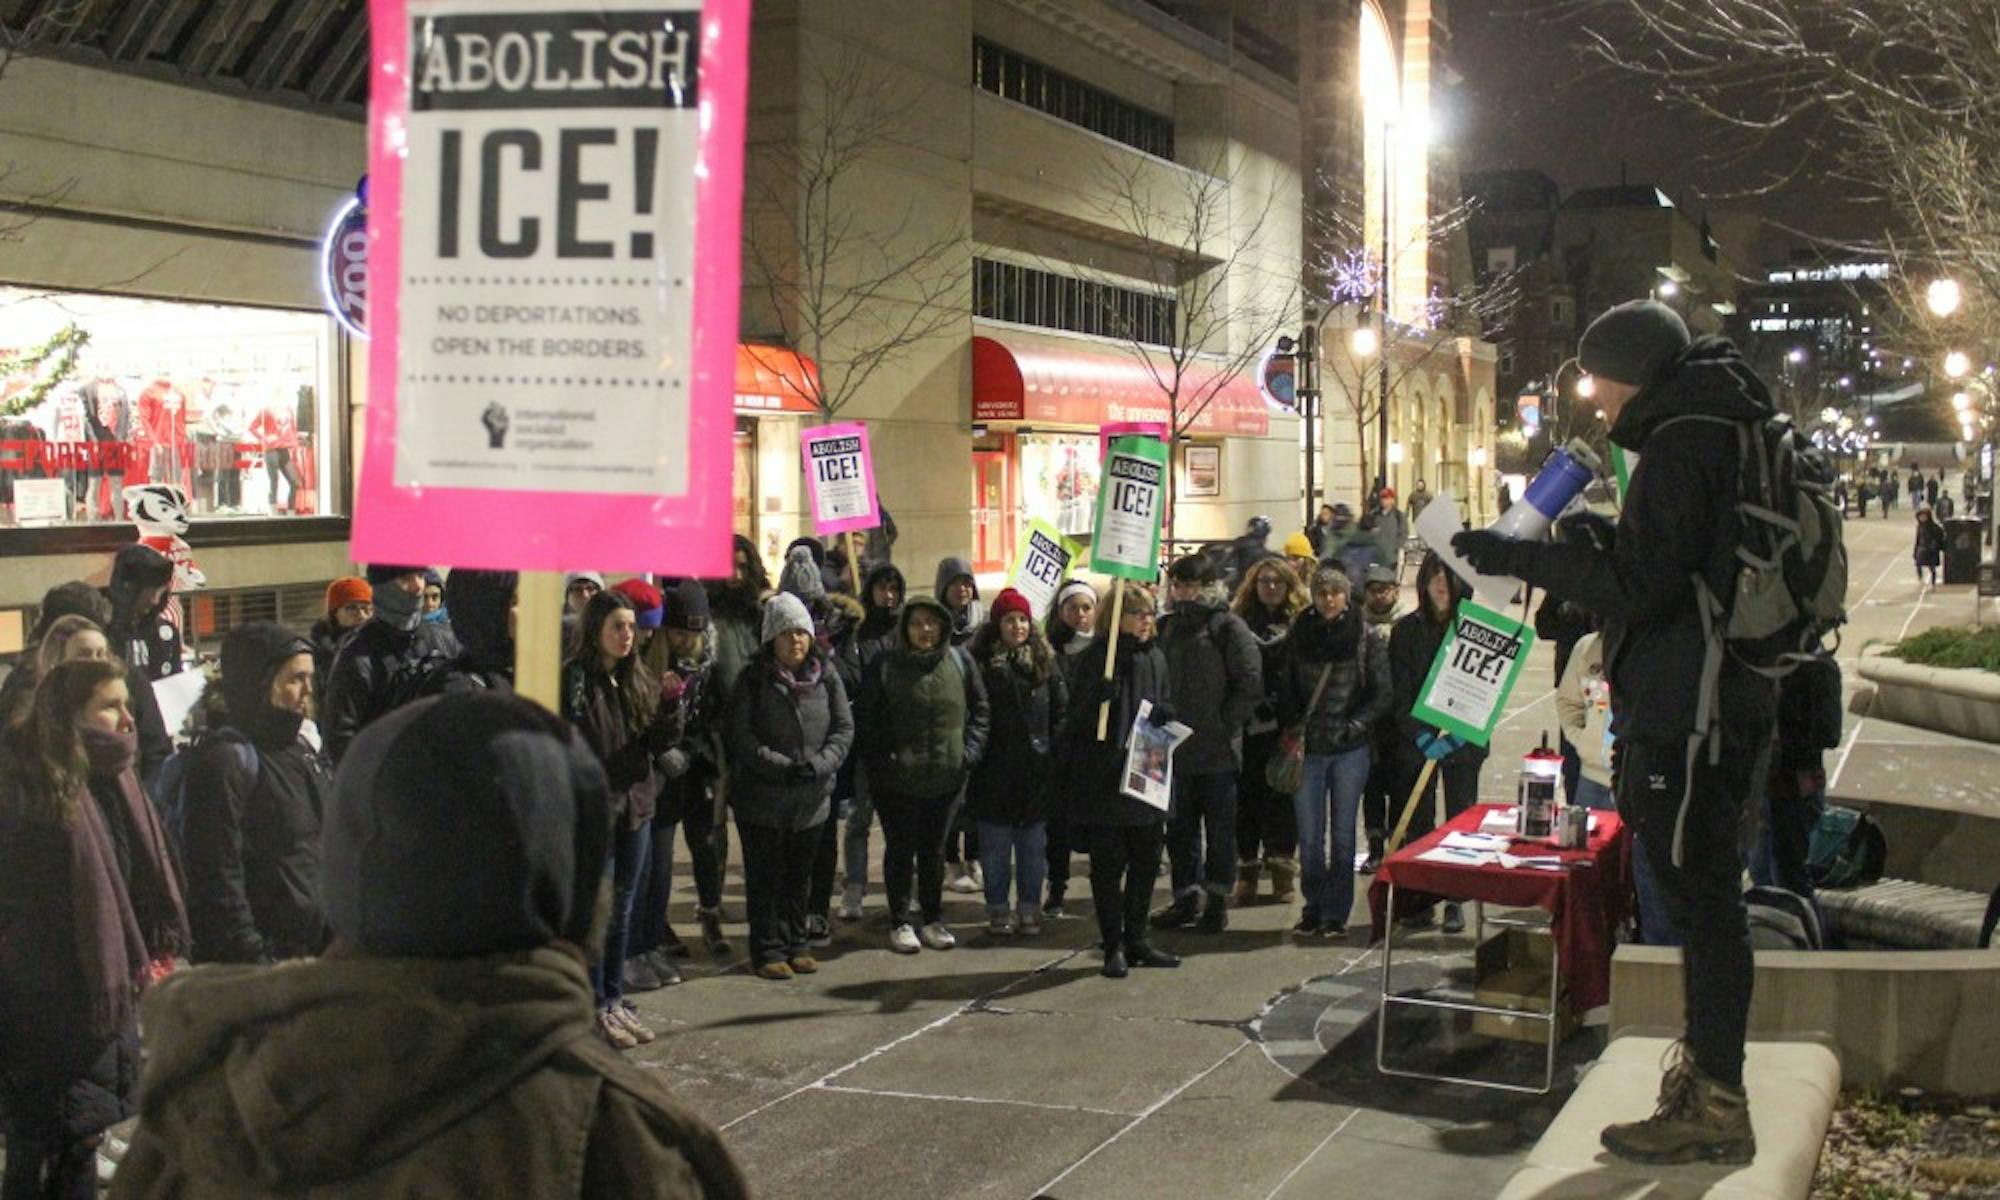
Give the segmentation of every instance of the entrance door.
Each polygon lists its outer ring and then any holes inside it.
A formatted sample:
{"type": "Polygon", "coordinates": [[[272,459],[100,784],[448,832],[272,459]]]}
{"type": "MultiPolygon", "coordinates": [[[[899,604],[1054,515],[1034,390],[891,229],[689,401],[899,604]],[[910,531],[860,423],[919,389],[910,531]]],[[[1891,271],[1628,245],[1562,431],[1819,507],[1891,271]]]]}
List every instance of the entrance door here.
{"type": "Polygon", "coordinates": [[[738,417],[733,442],[733,497],[732,516],[733,532],[756,542],[754,498],[756,494],[756,425],[754,419],[738,417]]]}
{"type": "Polygon", "coordinates": [[[973,488],[972,511],[974,530],[973,567],[977,573],[997,573],[1006,571],[1012,548],[1011,523],[1013,511],[1008,485],[1008,460],[1005,452],[974,450],[973,455],[973,488]]]}

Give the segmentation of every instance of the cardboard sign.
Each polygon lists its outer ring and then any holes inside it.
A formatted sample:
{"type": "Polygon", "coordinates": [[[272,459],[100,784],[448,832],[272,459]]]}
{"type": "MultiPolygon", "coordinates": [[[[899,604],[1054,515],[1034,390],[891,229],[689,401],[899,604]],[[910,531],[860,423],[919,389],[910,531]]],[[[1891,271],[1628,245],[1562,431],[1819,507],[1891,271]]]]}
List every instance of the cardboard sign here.
{"type": "Polygon", "coordinates": [[[801,433],[801,448],[815,533],[823,535],[838,534],[881,525],[867,428],[859,423],[845,423],[805,429],[801,433]]]}
{"type": "Polygon", "coordinates": [[[1168,445],[1149,436],[1127,436],[1114,439],[1104,462],[1090,568],[1100,574],[1148,582],[1157,579],[1168,445]]]}
{"type": "Polygon", "coordinates": [[[1029,600],[1034,618],[1038,623],[1045,618],[1058,593],[1068,578],[1081,549],[1076,543],[1065,537],[1045,520],[1037,519],[1029,523],[1008,575],[1008,584],[1029,600]]]}
{"type": "Polygon", "coordinates": [[[1534,632],[1522,623],[1469,601],[1461,603],[1452,633],[1443,643],[1410,714],[1414,717],[1476,745],[1486,746],[1534,641],[1534,632]]]}
{"type": "Polygon", "coordinates": [[[732,429],[749,0],[597,0],[588,6],[524,5],[515,0],[370,0],[373,47],[368,208],[370,352],[368,427],[352,549],[362,561],[425,562],[530,570],[592,569],[726,575],[730,566],[732,429]]]}

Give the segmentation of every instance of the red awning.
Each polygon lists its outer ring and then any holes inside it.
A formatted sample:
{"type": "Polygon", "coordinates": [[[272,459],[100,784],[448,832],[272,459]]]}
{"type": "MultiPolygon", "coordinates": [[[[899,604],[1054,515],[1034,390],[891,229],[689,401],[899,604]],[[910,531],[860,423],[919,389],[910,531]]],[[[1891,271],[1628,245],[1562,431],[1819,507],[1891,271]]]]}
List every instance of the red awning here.
{"type": "MultiPolygon", "coordinates": [[[[1168,400],[1159,382],[1130,352],[1115,348],[1087,349],[1057,339],[1011,334],[973,337],[973,420],[1089,426],[1123,422],[1169,422],[1168,400]]],[[[1186,409],[1200,397],[1208,396],[1218,370],[1204,361],[1189,366],[1180,385],[1185,433],[1214,436],[1263,436],[1269,433],[1269,416],[1252,371],[1241,372],[1220,387],[1206,406],[1188,423],[1186,409]]],[[[1171,379],[1171,368],[1162,355],[1154,355],[1162,378],[1171,379]]]]}
{"type": "Polygon", "coordinates": [[[734,407],[740,412],[781,412],[817,415],[820,409],[813,398],[817,393],[818,371],[811,360],[793,351],[767,344],[739,343],[736,352],[734,407]]]}

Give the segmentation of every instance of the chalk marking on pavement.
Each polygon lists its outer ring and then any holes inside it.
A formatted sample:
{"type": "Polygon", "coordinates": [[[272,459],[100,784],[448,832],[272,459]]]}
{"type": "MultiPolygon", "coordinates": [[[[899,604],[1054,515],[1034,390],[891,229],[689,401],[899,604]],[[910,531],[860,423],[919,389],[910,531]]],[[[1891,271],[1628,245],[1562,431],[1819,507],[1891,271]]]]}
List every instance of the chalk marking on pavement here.
{"type": "Polygon", "coordinates": [[[1274,1200],[1311,1159],[1315,1156],[1354,1120],[1361,1110],[1357,1107],[1341,1120],[1332,1131],[1292,1168],[1266,1196],[1265,1200],[1274,1200]]]}
{"type": "Polygon", "coordinates": [[[1504,717],[1495,727],[1496,732],[1507,727],[1523,715],[1555,697],[1556,690],[1552,688],[1533,700],[1517,707],[1504,717]]]}
{"type": "Polygon", "coordinates": [[[966,1002],[954,1010],[919,1028],[889,1041],[812,1081],[795,1088],[721,1125],[719,1130],[726,1131],[806,1092],[823,1089],[835,1079],[900,1046],[943,1026],[1025,981],[1075,957],[1080,951],[1072,951],[1039,965],[1001,987],[966,1002]]]}
{"type": "Polygon", "coordinates": [[[1834,792],[1856,744],[1863,726],[1869,718],[1864,716],[1859,718],[1848,736],[1846,743],[1842,748],[1833,771],[1827,778],[1826,787],[1826,795],[1831,796],[1834,792]]]}
{"type": "Polygon", "coordinates": [[[888,1089],[867,1088],[833,1084],[822,1084],[817,1090],[836,1093],[887,1097],[931,1101],[943,1101],[976,1104],[1016,1106],[1070,1113],[1082,1113],[1117,1117],[1129,1119],[1139,1115],[1130,1111],[1114,1110],[1078,1105],[1063,1105],[1022,1100],[962,1095],[934,1094],[888,1089]]]}
{"type": "Polygon", "coordinates": [[[1197,1083],[1211,1074],[1253,1044],[1247,1038],[1203,1070],[1164,1095],[1052,1179],[1030,1194],[1034,1196],[1043,1196],[1073,1173],[1197,1083]]]}

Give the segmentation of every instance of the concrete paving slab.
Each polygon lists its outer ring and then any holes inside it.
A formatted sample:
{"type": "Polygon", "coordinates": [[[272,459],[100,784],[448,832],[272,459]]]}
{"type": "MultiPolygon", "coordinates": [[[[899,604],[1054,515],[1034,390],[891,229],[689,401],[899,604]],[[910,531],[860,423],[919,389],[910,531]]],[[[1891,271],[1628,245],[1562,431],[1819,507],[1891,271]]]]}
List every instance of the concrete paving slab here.
{"type": "Polygon", "coordinates": [[[1235,1029],[1168,1020],[1133,1020],[1051,1013],[973,1011],[920,1038],[903,1043],[840,1078],[840,1084],[860,1088],[1068,1105],[1130,1115],[1138,1114],[1187,1080],[1187,1063],[1212,1061],[1243,1042],[1245,1036],[1235,1029]]]}
{"type": "Polygon", "coordinates": [[[1351,1125],[1313,1152],[1283,1185],[1268,1194],[1269,1200],[1382,1200],[1386,1195],[1398,1200],[1466,1200],[1497,1195],[1519,1164],[1515,1158],[1481,1160],[1350,1136],[1351,1125]]]}
{"type": "Polygon", "coordinates": [[[840,1200],[939,1200],[984,1197],[1020,1200],[1130,1123],[1131,1118],[1021,1106],[815,1090],[799,1095],[730,1130],[728,1140],[756,1196],[840,1200]]]}

